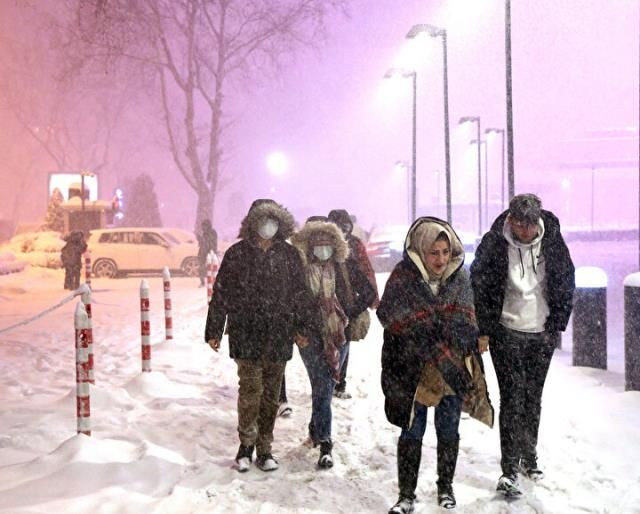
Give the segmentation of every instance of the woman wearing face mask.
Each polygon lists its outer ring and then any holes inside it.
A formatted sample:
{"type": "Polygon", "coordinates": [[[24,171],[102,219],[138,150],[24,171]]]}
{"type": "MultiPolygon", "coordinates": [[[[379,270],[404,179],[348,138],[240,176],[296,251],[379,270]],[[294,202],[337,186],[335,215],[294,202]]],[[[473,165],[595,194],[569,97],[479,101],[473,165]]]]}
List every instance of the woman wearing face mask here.
{"type": "Polygon", "coordinates": [[[385,397],[385,413],[389,422],[402,429],[397,447],[399,498],[388,514],[407,514],[413,512],[422,448],[422,440],[426,427],[428,407],[435,407],[435,426],[437,438],[437,479],[438,504],[448,510],[456,506],[452,483],[458,455],[459,434],[458,427],[462,410],[489,426],[493,426],[493,410],[489,401],[477,339],[477,328],[471,287],[467,271],[463,268],[464,252],[460,239],[445,221],[425,216],[415,221],[407,234],[403,259],[394,269],[387,282],[377,313],[385,332],[382,353],[382,386],[385,397]]]}
{"type": "Polygon", "coordinates": [[[363,312],[375,300],[375,292],[365,275],[354,264],[347,262],[348,246],[339,228],[334,224],[314,217],[314,221],[309,221],[291,239],[292,243],[299,251],[303,262],[308,290],[315,301],[310,316],[315,316],[317,328],[307,340],[296,340],[311,383],[312,395],[312,413],[309,425],[309,435],[314,447],[320,445],[319,468],[329,468],[333,466],[331,429],[332,419],[331,402],[335,385],[340,376],[340,368],[348,351],[349,337],[348,322],[363,312]]]}

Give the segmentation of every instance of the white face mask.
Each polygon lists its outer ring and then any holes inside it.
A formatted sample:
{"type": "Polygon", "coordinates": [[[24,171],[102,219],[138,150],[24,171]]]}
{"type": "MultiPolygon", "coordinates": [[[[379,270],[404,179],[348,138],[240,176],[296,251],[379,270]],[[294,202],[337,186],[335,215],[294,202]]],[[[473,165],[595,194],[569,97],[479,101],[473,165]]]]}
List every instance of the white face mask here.
{"type": "Polygon", "coordinates": [[[333,247],[330,245],[319,245],[313,247],[313,253],[319,260],[324,261],[328,260],[333,254],[333,247]]]}
{"type": "Polygon", "coordinates": [[[268,240],[272,238],[277,233],[279,226],[278,222],[270,218],[265,221],[261,223],[257,230],[259,235],[264,239],[268,240]]]}

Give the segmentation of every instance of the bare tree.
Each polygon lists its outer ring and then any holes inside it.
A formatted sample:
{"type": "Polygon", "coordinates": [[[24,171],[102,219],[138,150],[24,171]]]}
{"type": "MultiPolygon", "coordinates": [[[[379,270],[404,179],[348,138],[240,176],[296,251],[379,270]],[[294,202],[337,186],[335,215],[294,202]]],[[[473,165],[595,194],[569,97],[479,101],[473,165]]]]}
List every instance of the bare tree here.
{"type": "Polygon", "coordinates": [[[67,32],[73,36],[79,51],[75,63],[85,65],[100,62],[109,69],[125,66],[130,70],[142,71],[141,77],[148,82],[151,72],[155,89],[152,94],[158,99],[161,121],[165,129],[169,148],[175,167],[197,195],[196,228],[203,218],[212,218],[217,193],[223,186],[223,143],[229,108],[227,98],[239,91],[247,81],[282,64],[284,57],[302,47],[317,43],[324,32],[327,17],[334,10],[344,11],[348,0],[68,0],[74,14],[73,27],[67,32]]]}

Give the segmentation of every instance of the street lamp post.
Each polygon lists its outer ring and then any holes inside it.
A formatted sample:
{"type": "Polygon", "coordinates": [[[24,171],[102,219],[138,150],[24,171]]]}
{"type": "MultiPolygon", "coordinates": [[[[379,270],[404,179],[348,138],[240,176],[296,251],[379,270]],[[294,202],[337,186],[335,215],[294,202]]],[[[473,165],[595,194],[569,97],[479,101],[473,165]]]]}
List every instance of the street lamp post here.
{"type": "Polygon", "coordinates": [[[513,114],[512,66],[511,37],[511,0],[505,0],[505,61],[506,83],[506,115],[508,142],[507,146],[508,166],[508,197],[510,201],[515,193],[514,153],[513,114]]]}
{"type": "Polygon", "coordinates": [[[417,142],[416,136],[417,120],[417,71],[398,68],[391,68],[385,73],[384,78],[400,77],[412,79],[413,92],[412,113],[412,160],[410,202],[410,217],[409,224],[412,224],[416,217],[416,172],[417,142]]]}
{"type": "MultiPolygon", "coordinates": [[[[477,158],[478,180],[478,235],[482,235],[483,230],[482,215],[482,193],[481,160],[481,145],[477,145],[477,158]]],[[[481,127],[480,129],[481,122],[479,116],[466,116],[459,119],[459,124],[463,124],[468,122],[472,122],[476,123],[477,133],[477,140],[481,141],[481,127]]]]}
{"type": "Polygon", "coordinates": [[[498,128],[488,128],[484,130],[486,135],[493,133],[498,133],[501,137],[501,202],[502,210],[505,211],[505,130],[498,128]]]}
{"type": "MultiPolygon", "coordinates": [[[[489,221],[488,208],[489,204],[488,195],[489,186],[488,181],[488,146],[486,140],[481,140],[479,144],[484,147],[484,218],[486,226],[489,227],[489,221]]],[[[475,139],[470,141],[470,144],[478,144],[478,140],[475,139]]]]}
{"type": "Polygon", "coordinates": [[[444,110],[444,131],[445,153],[445,170],[446,204],[447,219],[448,223],[452,224],[452,205],[451,182],[450,149],[449,111],[448,92],[448,70],[447,47],[447,34],[446,29],[439,28],[428,24],[418,24],[413,26],[407,34],[407,38],[414,38],[419,34],[424,32],[432,37],[440,37],[442,42],[443,68],[443,88],[444,110]]]}

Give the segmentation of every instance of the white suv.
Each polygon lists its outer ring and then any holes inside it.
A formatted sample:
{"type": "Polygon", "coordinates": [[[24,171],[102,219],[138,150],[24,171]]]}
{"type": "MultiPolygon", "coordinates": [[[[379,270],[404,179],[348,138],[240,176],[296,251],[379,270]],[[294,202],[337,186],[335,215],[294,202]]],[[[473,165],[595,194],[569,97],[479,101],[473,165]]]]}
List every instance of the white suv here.
{"type": "Polygon", "coordinates": [[[166,265],[172,272],[179,272],[188,276],[197,276],[199,265],[197,256],[198,250],[197,244],[178,241],[162,228],[133,227],[92,230],[88,240],[88,247],[91,253],[93,275],[97,277],[107,277],[112,278],[130,273],[138,273],[161,272],[166,265]]]}

